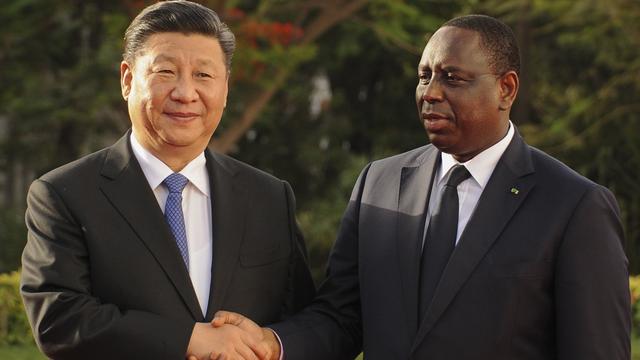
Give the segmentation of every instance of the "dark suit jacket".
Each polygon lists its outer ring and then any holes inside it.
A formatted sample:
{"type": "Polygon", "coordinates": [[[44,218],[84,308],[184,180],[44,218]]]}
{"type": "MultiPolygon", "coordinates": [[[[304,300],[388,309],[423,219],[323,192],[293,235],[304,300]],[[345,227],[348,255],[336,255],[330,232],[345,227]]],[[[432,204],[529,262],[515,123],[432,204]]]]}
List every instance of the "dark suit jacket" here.
{"type": "Polygon", "coordinates": [[[280,320],[309,304],[315,292],[306,261],[306,250],[294,219],[295,206],[293,194],[288,184],[256,169],[223,155],[205,152],[212,194],[213,253],[211,289],[207,315],[203,316],[186,268],[160,208],[130,147],[127,134],[113,146],[52,171],[34,182],[29,190],[27,215],[28,241],[23,254],[21,292],[37,342],[46,355],[58,359],[183,359],[194,323],[211,320],[215,312],[221,309],[237,311],[263,324],[280,320]]]}
{"type": "Polygon", "coordinates": [[[312,306],[291,320],[272,326],[282,338],[287,359],[352,359],[363,347],[365,359],[494,360],[600,359],[605,360],[630,359],[630,304],[627,267],[618,207],[611,192],[579,175],[553,158],[527,145],[517,133],[499,161],[447,266],[422,323],[418,323],[418,283],[420,252],[428,195],[440,152],[431,145],[369,164],[357,181],[328,264],[328,276],[312,306]]]}

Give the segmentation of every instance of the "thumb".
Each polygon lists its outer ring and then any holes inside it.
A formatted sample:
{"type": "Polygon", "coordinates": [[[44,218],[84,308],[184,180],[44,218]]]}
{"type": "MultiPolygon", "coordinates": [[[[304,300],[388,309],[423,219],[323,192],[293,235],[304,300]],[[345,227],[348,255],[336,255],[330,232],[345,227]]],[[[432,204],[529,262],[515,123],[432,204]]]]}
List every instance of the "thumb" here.
{"type": "Polygon", "coordinates": [[[241,315],[233,312],[225,311],[219,311],[215,313],[214,318],[211,323],[213,327],[220,327],[225,324],[229,324],[237,326],[240,326],[245,318],[241,315]]]}

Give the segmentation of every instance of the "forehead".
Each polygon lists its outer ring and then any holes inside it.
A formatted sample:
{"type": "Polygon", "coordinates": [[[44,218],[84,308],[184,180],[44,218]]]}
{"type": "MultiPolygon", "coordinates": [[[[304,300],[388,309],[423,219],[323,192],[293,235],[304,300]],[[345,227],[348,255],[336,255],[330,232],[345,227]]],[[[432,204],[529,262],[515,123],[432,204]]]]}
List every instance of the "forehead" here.
{"type": "Polygon", "coordinates": [[[175,32],[165,32],[151,35],[145,42],[141,50],[141,55],[152,59],[173,60],[183,60],[218,63],[224,66],[224,56],[218,40],[214,37],[196,33],[186,34],[175,32]]]}
{"type": "Polygon", "coordinates": [[[481,46],[481,38],[479,33],[471,30],[448,26],[439,29],[433,35],[428,42],[423,52],[419,67],[422,68],[426,67],[432,69],[458,68],[471,71],[487,72],[489,69],[487,58],[481,46]]]}

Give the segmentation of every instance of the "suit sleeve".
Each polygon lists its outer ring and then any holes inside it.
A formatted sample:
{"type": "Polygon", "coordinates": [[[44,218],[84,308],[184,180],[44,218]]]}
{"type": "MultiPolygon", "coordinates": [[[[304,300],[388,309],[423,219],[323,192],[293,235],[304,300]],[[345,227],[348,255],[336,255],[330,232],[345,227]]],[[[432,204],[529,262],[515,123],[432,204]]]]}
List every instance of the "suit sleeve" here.
{"type": "Polygon", "coordinates": [[[288,282],[287,291],[283,312],[283,317],[289,317],[298,312],[311,303],[315,295],[316,290],[309,268],[307,256],[307,251],[303,236],[298,226],[295,215],[296,204],[292,189],[288,183],[284,182],[288,210],[290,231],[289,232],[292,236],[292,256],[290,257],[288,282]]]}
{"type": "Polygon", "coordinates": [[[282,342],[285,358],[289,360],[304,359],[336,359],[354,359],[362,349],[362,322],[361,318],[358,265],[358,222],[360,202],[367,172],[369,167],[367,166],[360,175],[352,193],[351,198],[344,213],[336,241],[330,255],[327,268],[327,276],[312,304],[297,315],[287,321],[269,326],[278,334],[282,342]]]}
{"type": "Polygon", "coordinates": [[[585,194],[577,206],[567,227],[556,264],[555,296],[556,302],[556,338],[558,359],[609,360],[630,360],[630,300],[627,263],[623,248],[623,236],[618,207],[612,193],[603,187],[594,187],[585,194]]]}
{"type": "Polygon", "coordinates": [[[91,272],[88,261],[89,254],[81,227],[51,184],[37,179],[30,188],[27,199],[26,223],[28,231],[28,237],[22,260],[21,292],[36,341],[41,350],[49,357],[57,359],[99,359],[184,358],[194,323],[165,318],[145,311],[130,309],[120,309],[114,305],[102,303],[92,295],[91,282],[91,272]]]}

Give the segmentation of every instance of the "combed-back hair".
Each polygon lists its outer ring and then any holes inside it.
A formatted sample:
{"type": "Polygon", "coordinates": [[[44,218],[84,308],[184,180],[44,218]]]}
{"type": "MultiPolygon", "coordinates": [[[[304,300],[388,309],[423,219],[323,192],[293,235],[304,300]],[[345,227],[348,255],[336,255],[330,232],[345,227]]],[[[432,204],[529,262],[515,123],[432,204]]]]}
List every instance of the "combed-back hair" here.
{"type": "Polygon", "coordinates": [[[216,12],[202,5],[190,1],[180,0],[158,2],[143,9],[130,24],[125,33],[123,59],[132,64],[150,36],[158,33],[175,32],[186,34],[199,34],[212,37],[218,40],[223,51],[227,72],[231,70],[231,63],[235,47],[235,37],[226,24],[222,22],[216,12]]]}
{"type": "Polygon", "coordinates": [[[510,27],[501,21],[492,17],[485,15],[467,15],[452,19],[445,23],[442,27],[448,26],[466,29],[479,33],[481,37],[481,45],[489,59],[489,63],[493,70],[498,76],[512,70],[519,74],[520,70],[520,57],[519,50],[515,35],[510,27]]]}

